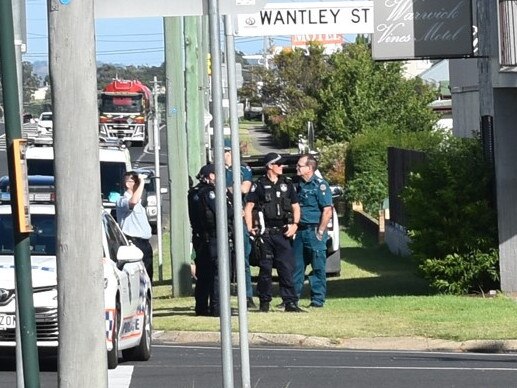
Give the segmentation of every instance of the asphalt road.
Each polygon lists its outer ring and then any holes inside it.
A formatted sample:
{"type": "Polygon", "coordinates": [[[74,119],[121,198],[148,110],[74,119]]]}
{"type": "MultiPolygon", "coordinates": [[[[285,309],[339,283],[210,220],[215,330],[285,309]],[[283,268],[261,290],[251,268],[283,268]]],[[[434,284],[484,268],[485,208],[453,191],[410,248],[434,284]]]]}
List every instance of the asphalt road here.
{"type": "MultiPolygon", "coordinates": [[[[300,349],[280,347],[250,348],[251,386],[255,388],[335,388],[340,387],[369,388],[373,387],[400,388],[454,387],[459,388],[514,387],[517,380],[516,355],[492,354],[371,351],[312,349],[300,349]]],[[[146,388],[151,387],[198,388],[214,388],[223,387],[223,376],[220,347],[211,346],[164,345],[154,345],[152,358],[148,362],[128,363],[122,362],[117,369],[109,372],[109,388],[146,388]]],[[[57,387],[56,359],[42,361],[41,388],[57,387]]],[[[13,362],[7,359],[0,359],[0,387],[14,387],[16,379],[13,362]]],[[[239,364],[239,351],[234,350],[234,387],[242,387],[239,364]]]]}

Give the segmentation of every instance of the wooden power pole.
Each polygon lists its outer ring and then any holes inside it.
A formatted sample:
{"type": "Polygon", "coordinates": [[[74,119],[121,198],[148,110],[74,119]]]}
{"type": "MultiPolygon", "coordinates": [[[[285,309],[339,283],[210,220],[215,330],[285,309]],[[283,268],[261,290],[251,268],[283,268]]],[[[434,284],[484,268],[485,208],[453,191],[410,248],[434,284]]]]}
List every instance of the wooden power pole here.
{"type": "Polygon", "coordinates": [[[102,261],[101,195],[100,184],[96,68],[93,1],[50,0],[48,4],[49,36],[49,56],[54,125],[54,159],[56,192],[57,238],[58,311],[59,323],[58,378],[59,387],[79,388],[107,387],[107,363],[105,337],[103,268],[102,261]]]}

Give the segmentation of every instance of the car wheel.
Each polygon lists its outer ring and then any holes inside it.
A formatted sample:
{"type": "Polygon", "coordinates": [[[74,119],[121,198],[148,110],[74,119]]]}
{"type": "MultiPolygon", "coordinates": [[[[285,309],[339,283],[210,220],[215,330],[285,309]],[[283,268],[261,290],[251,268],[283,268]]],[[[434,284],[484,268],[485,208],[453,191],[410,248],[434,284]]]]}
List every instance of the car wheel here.
{"type": "Polygon", "coordinates": [[[117,301],[116,312],[115,314],[112,335],[112,350],[107,352],[108,369],[115,369],[118,365],[118,335],[119,331],[118,327],[120,323],[120,307],[117,301]]]}
{"type": "Polygon", "coordinates": [[[151,301],[149,297],[146,300],[143,330],[142,336],[140,342],[138,346],[122,351],[124,359],[130,361],[146,361],[150,358],[151,354],[152,329],[151,316],[151,301]]]}

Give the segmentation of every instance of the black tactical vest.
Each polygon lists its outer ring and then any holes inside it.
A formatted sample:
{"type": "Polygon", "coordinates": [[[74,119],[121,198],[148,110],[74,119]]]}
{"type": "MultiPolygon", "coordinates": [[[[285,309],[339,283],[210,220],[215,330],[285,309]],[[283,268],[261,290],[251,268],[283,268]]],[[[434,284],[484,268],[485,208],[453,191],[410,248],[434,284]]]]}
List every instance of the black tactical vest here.
{"type": "Polygon", "coordinates": [[[275,184],[272,184],[266,176],[264,176],[258,179],[257,183],[261,188],[261,195],[259,199],[260,203],[260,208],[264,215],[266,227],[282,226],[292,222],[292,206],[290,198],[291,180],[281,175],[275,184]]]}

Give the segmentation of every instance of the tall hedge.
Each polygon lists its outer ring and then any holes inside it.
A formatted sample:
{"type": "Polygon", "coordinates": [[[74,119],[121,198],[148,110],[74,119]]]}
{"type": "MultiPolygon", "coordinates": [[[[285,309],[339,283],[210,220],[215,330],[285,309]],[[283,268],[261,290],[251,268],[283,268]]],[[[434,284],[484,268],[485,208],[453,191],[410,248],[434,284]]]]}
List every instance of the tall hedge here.
{"type": "Polygon", "coordinates": [[[450,137],[440,148],[427,152],[426,162],[421,164],[410,176],[409,184],[402,194],[407,216],[407,227],[410,233],[412,254],[421,262],[420,266],[425,276],[438,291],[458,294],[486,290],[498,286],[497,227],[497,216],[493,198],[493,179],[492,168],[484,161],[480,139],[466,139],[450,137]]]}
{"type": "Polygon", "coordinates": [[[385,124],[374,128],[370,128],[355,136],[351,141],[348,148],[346,158],[346,193],[348,202],[361,202],[365,210],[375,216],[381,207],[384,199],[388,197],[387,147],[391,146],[419,150],[427,150],[437,147],[443,139],[443,134],[434,132],[415,132],[399,133],[397,129],[385,124]]]}

